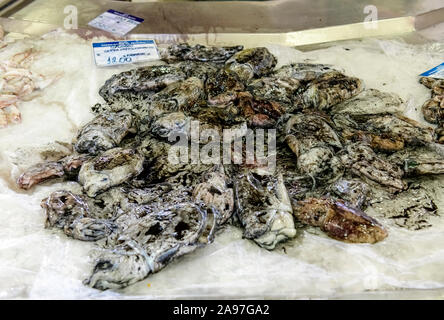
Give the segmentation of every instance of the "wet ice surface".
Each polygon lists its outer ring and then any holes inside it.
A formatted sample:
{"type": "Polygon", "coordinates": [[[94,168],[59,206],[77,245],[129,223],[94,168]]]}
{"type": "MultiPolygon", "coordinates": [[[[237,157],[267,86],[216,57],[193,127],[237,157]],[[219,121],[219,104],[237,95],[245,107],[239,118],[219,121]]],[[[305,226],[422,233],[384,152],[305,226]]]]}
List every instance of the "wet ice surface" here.
{"type": "MultiPolygon", "coordinates": [[[[75,189],[80,187],[75,183],[45,184],[27,192],[17,190],[13,182],[21,170],[40,159],[31,154],[19,161],[16,150],[42,146],[55,140],[69,142],[74,136],[79,126],[92,118],[89,108],[100,100],[97,90],[105,80],[115,73],[131,68],[130,66],[115,68],[96,68],[93,64],[89,42],[74,37],[59,34],[40,40],[29,40],[11,45],[0,52],[0,60],[32,45],[41,52],[32,68],[45,74],[63,71],[64,76],[44,91],[40,97],[20,105],[23,123],[0,130],[0,298],[264,298],[351,297],[400,289],[444,289],[444,205],[442,179],[428,179],[426,185],[440,209],[441,217],[431,217],[432,227],[417,231],[412,231],[398,227],[395,222],[381,216],[381,212],[367,211],[388,228],[389,238],[377,244],[348,244],[330,239],[314,228],[300,229],[295,239],[280,246],[271,252],[260,248],[251,241],[242,238],[242,231],[230,225],[218,232],[215,242],[177,260],[158,273],[123,290],[101,292],[83,285],[81,281],[89,275],[94,254],[94,244],[70,239],[59,231],[43,229],[44,215],[39,202],[51,192],[63,188],[75,189]]],[[[421,120],[420,107],[429,96],[429,90],[417,82],[418,74],[440,63],[444,54],[444,43],[427,46],[413,46],[394,41],[371,40],[363,42],[349,42],[328,48],[303,53],[293,49],[273,46],[268,47],[278,58],[279,66],[292,62],[328,63],[343,69],[347,75],[356,76],[364,80],[366,87],[397,93],[406,103],[406,115],[421,120]]],[[[425,291],[424,296],[436,296],[440,291],[425,291]]]]}

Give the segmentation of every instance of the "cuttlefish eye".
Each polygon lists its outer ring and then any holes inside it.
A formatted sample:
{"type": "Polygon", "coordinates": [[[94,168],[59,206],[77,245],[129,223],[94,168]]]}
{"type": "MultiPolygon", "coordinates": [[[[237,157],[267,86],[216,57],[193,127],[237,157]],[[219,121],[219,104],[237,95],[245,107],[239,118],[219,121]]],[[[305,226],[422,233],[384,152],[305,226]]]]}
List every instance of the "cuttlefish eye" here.
{"type": "Polygon", "coordinates": [[[96,264],[94,272],[100,271],[107,270],[111,269],[113,267],[113,263],[112,265],[111,261],[107,260],[108,261],[100,261],[96,264]]]}

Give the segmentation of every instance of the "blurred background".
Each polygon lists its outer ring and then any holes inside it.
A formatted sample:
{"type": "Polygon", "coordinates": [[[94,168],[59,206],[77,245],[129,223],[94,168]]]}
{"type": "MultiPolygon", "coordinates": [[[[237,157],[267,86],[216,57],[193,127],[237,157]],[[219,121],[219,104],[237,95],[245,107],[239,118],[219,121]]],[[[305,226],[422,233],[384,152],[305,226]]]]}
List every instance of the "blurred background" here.
{"type": "Polygon", "coordinates": [[[62,26],[66,15],[65,10],[67,6],[75,5],[78,15],[78,27],[88,29],[88,22],[109,9],[113,9],[143,18],[145,21],[134,30],[135,34],[150,34],[187,35],[185,38],[195,34],[210,35],[222,35],[219,39],[223,39],[223,34],[275,34],[283,34],[291,32],[305,32],[301,34],[295,34],[290,42],[275,38],[270,40],[286,45],[296,45],[365,37],[392,35],[426,29],[441,24],[433,33],[437,35],[444,34],[444,0],[438,0],[342,0],[277,0],[247,1],[135,0],[128,1],[94,0],[0,0],[0,15],[3,19],[2,24],[7,31],[41,34],[62,26]],[[381,22],[379,29],[370,30],[362,25],[371,16],[381,22]],[[308,30],[316,30],[316,32],[306,32],[308,30]]]}

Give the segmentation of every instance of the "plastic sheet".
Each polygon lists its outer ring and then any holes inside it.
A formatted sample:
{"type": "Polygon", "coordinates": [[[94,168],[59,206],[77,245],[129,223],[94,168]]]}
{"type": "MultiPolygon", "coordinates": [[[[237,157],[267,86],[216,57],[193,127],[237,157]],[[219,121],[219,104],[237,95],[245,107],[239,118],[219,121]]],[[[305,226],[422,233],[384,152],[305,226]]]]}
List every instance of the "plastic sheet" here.
{"type": "MultiPolygon", "coordinates": [[[[84,286],[81,281],[89,275],[95,248],[94,244],[70,239],[59,231],[44,229],[44,214],[40,206],[41,199],[56,189],[78,189],[79,185],[73,182],[41,185],[27,192],[17,190],[14,182],[21,170],[40,160],[36,152],[54,141],[70,142],[79,126],[92,118],[89,108],[101,100],[97,90],[109,76],[132,67],[96,68],[93,64],[90,42],[71,35],[53,33],[42,39],[24,39],[11,44],[0,52],[0,59],[4,59],[19,51],[32,46],[39,52],[32,66],[33,71],[51,75],[63,71],[63,77],[42,92],[41,96],[20,105],[23,122],[0,130],[0,298],[223,298],[383,297],[389,291],[409,288],[412,296],[418,297],[416,289],[421,289],[426,297],[442,295],[444,285],[444,205],[442,179],[429,179],[427,185],[440,209],[441,217],[433,218],[431,228],[415,231],[401,228],[375,210],[368,211],[389,229],[389,237],[379,244],[348,244],[330,239],[314,228],[299,229],[295,239],[280,246],[271,252],[260,248],[252,242],[242,238],[242,231],[230,225],[218,232],[215,242],[175,261],[163,270],[134,285],[122,290],[101,292],[84,286]]],[[[418,74],[442,62],[444,55],[444,44],[414,46],[391,40],[369,40],[344,43],[310,52],[303,52],[289,48],[269,46],[270,50],[278,57],[279,65],[295,62],[327,63],[343,69],[348,74],[362,78],[367,87],[398,93],[406,103],[406,114],[421,121],[420,106],[429,96],[429,90],[418,83],[418,74]]]]}

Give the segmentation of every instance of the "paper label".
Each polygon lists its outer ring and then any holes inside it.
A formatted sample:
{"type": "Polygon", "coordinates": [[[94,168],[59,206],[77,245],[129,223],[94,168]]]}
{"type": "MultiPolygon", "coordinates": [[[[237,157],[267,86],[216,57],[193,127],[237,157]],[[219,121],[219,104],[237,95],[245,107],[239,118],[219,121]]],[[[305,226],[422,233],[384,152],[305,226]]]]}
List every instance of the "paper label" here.
{"type": "Polygon", "coordinates": [[[156,44],[154,40],[131,40],[129,41],[119,41],[109,42],[93,43],[93,51],[95,62],[97,66],[108,66],[133,63],[145,61],[159,60],[160,58],[158,53],[156,44]]]}
{"type": "Polygon", "coordinates": [[[441,64],[419,75],[421,76],[435,78],[444,79],[444,63],[441,63],[441,64]]]}
{"type": "Polygon", "coordinates": [[[140,24],[144,19],[140,18],[127,14],[117,11],[111,9],[105,12],[94,19],[87,24],[91,26],[105,31],[106,31],[122,36],[123,36],[140,24]]]}

